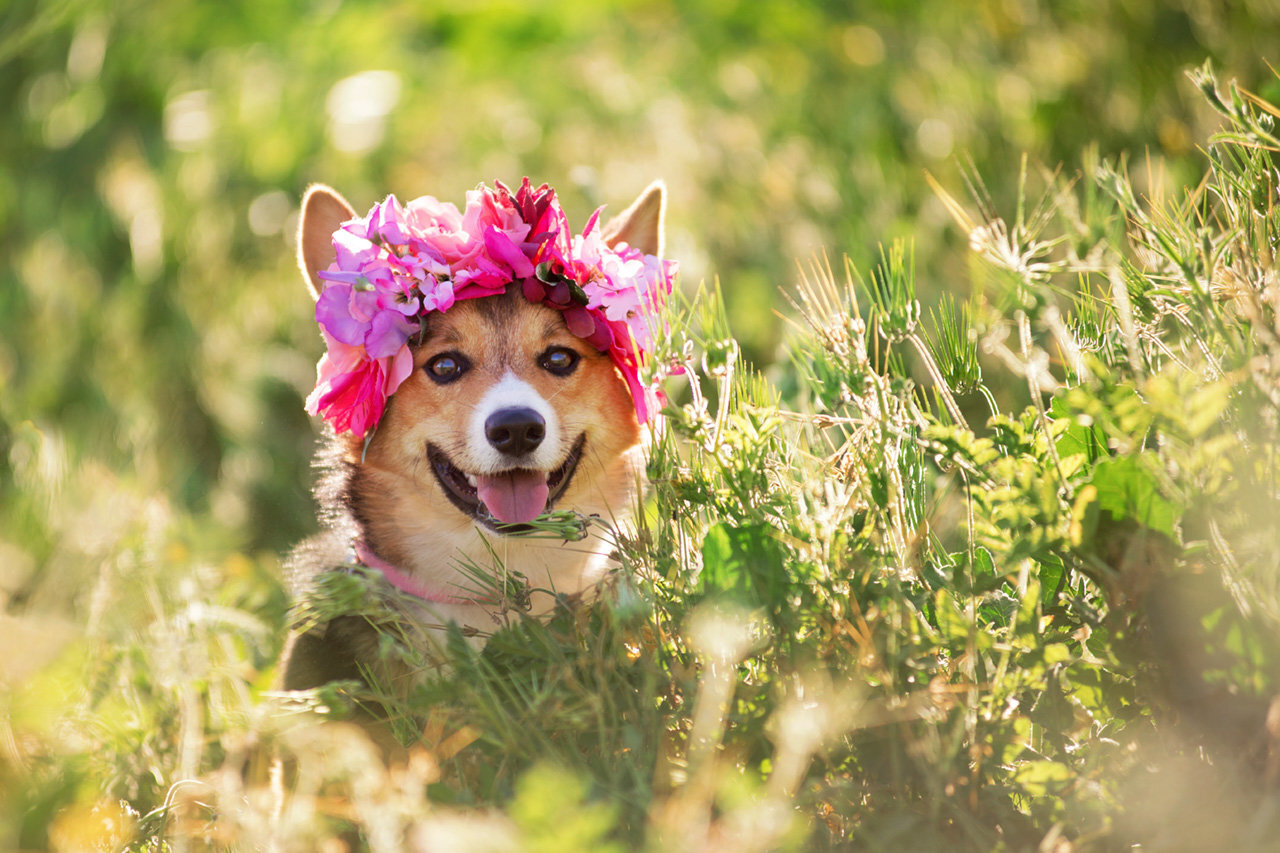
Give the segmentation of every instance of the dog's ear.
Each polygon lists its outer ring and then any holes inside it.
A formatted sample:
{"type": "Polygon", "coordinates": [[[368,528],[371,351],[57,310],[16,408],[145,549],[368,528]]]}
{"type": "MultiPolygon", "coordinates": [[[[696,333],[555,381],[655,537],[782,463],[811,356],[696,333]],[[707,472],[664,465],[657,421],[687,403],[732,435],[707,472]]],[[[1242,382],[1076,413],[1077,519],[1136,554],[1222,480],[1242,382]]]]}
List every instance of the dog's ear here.
{"type": "Polygon", "coordinates": [[[298,236],[298,262],[313,298],[317,300],[324,287],[324,281],[318,277],[318,271],[327,269],[336,257],[332,244],[332,236],[342,223],[356,217],[355,212],[342,196],[329,187],[321,184],[313,184],[303,196],[298,236]]]}
{"type": "Polygon", "coordinates": [[[605,225],[602,233],[607,244],[611,247],[622,241],[647,254],[661,256],[663,247],[663,221],[665,206],[665,184],[661,181],[656,181],[645,189],[633,204],[624,211],[613,218],[605,225]]]}

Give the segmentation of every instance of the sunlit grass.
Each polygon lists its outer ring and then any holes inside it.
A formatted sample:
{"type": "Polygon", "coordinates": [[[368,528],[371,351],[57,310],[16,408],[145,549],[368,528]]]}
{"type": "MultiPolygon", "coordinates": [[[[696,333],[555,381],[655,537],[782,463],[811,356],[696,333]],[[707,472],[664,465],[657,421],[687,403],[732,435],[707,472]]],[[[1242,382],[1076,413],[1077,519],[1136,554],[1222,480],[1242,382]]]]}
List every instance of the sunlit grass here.
{"type": "MultiPolygon", "coordinates": [[[[112,301],[101,281],[84,284],[86,261],[54,235],[23,250],[23,280],[58,271],[28,334],[53,335],[57,304],[94,296],[109,328],[167,329],[180,370],[145,359],[141,336],[98,347],[112,380],[85,397],[51,380],[41,407],[68,420],[5,417],[5,540],[0,545],[0,844],[16,849],[316,849],[342,836],[381,851],[453,843],[489,850],[1058,849],[1173,844],[1262,850],[1277,832],[1274,757],[1280,603],[1280,342],[1274,106],[1234,87],[1222,95],[1207,68],[1193,78],[1227,123],[1209,148],[1206,176],[1182,194],[1143,197],[1123,164],[1085,154],[1079,177],[1019,165],[1000,181],[1017,196],[1006,213],[973,171],[967,200],[938,187],[972,252],[970,295],[923,311],[910,241],[889,240],[871,268],[806,264],[780,366],[758,371],[728,322],[740,295],[709,287],[674,320],[661,359],[674,397],[651,451],[647,505],[618,543],[619,569],[599,603],[564,605],[543,622],[513,613],[480,651],[456,633],[432,651],[379,605],[392,591],[372,576],[336,576],[307,612],[287,614],[274,551],[241,541],[265,481],[300,490],[304,473],[271,470],[274,446],[304,431],[259,423],[309,370],[275,296],[243,302],[198,331],[156,289],[144,307],[112,301]],[[273,692],[274,664],[287,623],[356,611],[380,619],[386,651],[415,667],[448,666],[410,691],[342,684],[300,693],[273,692]],[[180,477],[185,436],[213,444],[236,437],[207,496],[208,471],[180,477]],[[376,703],[407,750],[389,765],[350,716],[376,703]],[[237,322],[270,339],[268,367],[248,393],[237,322]],[[112,411],[98,440],[75,439],[77,416],[112,411]]],[[[104,189],[139,286],[159,288],[165,256],[142,145],[115,147],[104,189]]],[[[202,98],[175,101],[166,132],[178,148],[202,145],[200,114],[222,108],[202,98]]],[[[297,153],[268,139],[252,168],[270,171],[297,153]]],[[[179,286],[206,309],[223,297],[200,276],[179,286]]],[[[752,69],[725,71],[726,88],[749,98],[752,69]]],[[[589,521],[559,515],[540,532],[576,533],[589,521]]],[[[177,180],[198,196],[209,176],[187,165],[177,180]]],[[[59,118],[52,143],[91,130],[59,118]]],[[[193,232],[228,225],[186,209],[193,232]]],[[[254,229],[276,233],[265,201],[254,229]]],[[[351,147],[370,142],[334,126],[351,147]]]]}

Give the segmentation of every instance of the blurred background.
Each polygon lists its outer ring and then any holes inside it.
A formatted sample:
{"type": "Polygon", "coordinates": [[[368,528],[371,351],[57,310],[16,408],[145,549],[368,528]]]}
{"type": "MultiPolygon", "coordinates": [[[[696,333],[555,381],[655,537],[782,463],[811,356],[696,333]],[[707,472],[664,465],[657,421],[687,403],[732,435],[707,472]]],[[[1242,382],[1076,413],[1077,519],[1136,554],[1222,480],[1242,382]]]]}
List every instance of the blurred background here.
{"type": "Polygon", "coordinates": [[[926,185],[926,170],[961,195],[960,165],[970,157],[999,203],[1014,196],[1020,156],[1072,173],[1090,143],[1108,157],[1128,152],[1138,183],[1194,181],[1203,166],[1195,146],[1217,124],[1182,72],[1211,58],[1223,75],[1274,99],[1280,92],[1266,63],[1280,43],[1280,4],[1272,0],[1041,0],[824,2],[738,0],[398,3],[238,0],[209,3],[133,0],[8,0],[0,8],[0,517],[0,610],[97,619],[129,594],[101,580],[139,559],[163,566],[203,553],[231,578],[246,565],[274,566],[275,556],[315,527],[309,464],[318,430],[301,409],[322,347],[291,247],[300,193],[313,180],[335,185],[362,211],[391,191],[404,200],[426,193],[458,204],[478,181],[534,179],[554,184],[575,227],[602,203],[617,211],[657,176],[670,187],[668,252],[682,263],[685,287],[718,277],[728,294],[732,323],[752,361],[769,364],[781,338],[781,292],[796,281],[796,263],[823,249],[865,265],[893,237],[913,238],[923,301],[967,286],[961,235],[926,185]]]}

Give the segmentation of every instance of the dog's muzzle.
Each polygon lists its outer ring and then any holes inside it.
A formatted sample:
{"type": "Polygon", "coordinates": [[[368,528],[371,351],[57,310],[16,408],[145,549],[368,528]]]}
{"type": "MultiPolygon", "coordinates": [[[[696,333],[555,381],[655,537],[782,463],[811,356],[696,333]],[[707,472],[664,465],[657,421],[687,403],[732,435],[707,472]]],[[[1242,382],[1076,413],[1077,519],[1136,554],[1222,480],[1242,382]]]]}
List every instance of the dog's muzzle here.
{"type": "Polygon", "coordinates": [[[549,472],[525,468],[513,468],[487,475],[468,474],[457,467],[441,449],[432,444],[427,445],[427,456],[432,471],[451,503],[462,512],[487,527],[501,533],[521,532],[528,529],[526,523],[552,508],[570,484],[585,449],[585,434],[581,434],[563,462],[555,469],[549,472]]]}

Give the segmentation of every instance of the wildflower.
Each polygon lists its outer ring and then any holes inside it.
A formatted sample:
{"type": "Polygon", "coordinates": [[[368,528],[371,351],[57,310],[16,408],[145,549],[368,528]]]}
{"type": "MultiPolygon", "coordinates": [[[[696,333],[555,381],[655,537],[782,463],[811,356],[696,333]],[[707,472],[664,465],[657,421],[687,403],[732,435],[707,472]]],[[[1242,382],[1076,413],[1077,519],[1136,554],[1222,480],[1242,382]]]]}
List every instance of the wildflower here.
{"type": "Polygon", "coordinates": [[[363,438],[382,416],[387,399],[413,370],[413,359],[408,346],[404,345],[391,356],[370,358],[363,347],[353,347],[326,335],[328,350],[319,362],[317,386],[306,400],[306,409],[309,413],[322,416],[331,423],[336,432],[350,432],[358,438],[363,438]]]}

